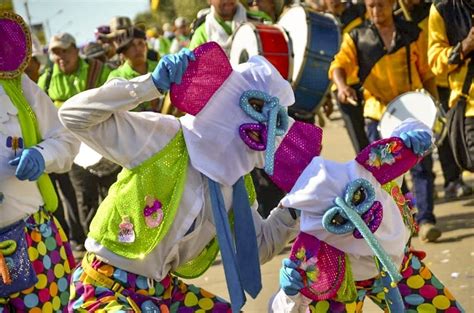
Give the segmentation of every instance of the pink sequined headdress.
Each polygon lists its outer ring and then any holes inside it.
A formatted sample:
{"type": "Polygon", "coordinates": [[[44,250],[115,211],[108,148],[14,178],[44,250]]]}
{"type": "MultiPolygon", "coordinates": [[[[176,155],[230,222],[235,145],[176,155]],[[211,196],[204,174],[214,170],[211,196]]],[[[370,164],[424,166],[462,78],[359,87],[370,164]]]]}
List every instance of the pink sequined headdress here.
{"type": "Polygon", "coordinates": [[[31,39],[28,27],[22,18],[17,14],[10,12],[0,12],[0,79],[10,79],[19,76],[27,66],[31,57],[31,39]]]}
{"type": "MultiPolygon", "coordinates": [[[[240,126],[257,122],[243,110],[240,103],[243,94],[247,92],[259,92],[278,99],[278,106],[287,107],[294,103],[294,94],[290,85],[278,72],[271,63],[261,56],[253,56],[246,62],[232,68],[224,51],[214,41],[198,47],[194,51],[196,60],[190,62],[183,76],[181,84],[171,84],[171,102],[180,110],[188,113],[180,119],[192,165],[203,174],[224,185],[233,185],[238,178],[248,173],[255,167],[263,167],[266,163],[266,151],[257,151],[249,148],[240,137],[239,132],[240,126]]],[[[308,140],[308,146],[303,145],[297,147],[311,152],[311,157],[320,151],[316,148],[320,145],[316,139],[318,131],[314,126],[307,126],[289,121],[289,138],[285,138],[286,146],[297,140],[296,136],[302,136],[301,140],[308,140]],[[310,151],[310,144],[311,140],[314,148],[310,151]]],[[[283,181],[282,172],[277,170],[274,175],[278,181],[283,181]]],[[[284,137],[279,136],[275,139],[275,149],[284,137]]],[[[287,184],[285,189],[290,190],[287,184]]]]}

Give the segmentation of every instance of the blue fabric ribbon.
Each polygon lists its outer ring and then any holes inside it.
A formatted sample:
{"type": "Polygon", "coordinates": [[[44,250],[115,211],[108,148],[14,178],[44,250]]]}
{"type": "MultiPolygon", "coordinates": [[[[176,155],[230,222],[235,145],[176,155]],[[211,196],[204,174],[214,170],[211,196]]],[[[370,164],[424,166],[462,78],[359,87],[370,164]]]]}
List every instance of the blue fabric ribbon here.
{"type": "Polygon", "coordinates": [[[257,243],[255,230],[247,193],[244,181],[242,177],[233,185],[233,202],[235,241],[235,247],[234,245],[227,214],[221,190],[219,184],[211,179],[208,179],[210,195],[216,231],[226,278],[227,285],[231,301],[231,307],[233,312],[239,312],[246,301],[244,290],[255,299],[262,287],[257,243]]]}

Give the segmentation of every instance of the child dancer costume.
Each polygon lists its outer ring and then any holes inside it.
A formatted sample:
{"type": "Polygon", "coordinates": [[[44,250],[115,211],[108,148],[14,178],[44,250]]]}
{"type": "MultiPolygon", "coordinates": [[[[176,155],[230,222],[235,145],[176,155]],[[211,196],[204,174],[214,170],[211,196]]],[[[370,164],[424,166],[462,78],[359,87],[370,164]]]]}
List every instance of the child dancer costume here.
{"type": "Polygon", "coordinates": [[[69,244],[62,228],[52,214],[57,207],[57,196],[47,173],[68,171],[71,167],[74,157],[78,150],[79,142],[63,128],[57,117],[57,110],[47,95],[23,73],[31,57],[31,40],[28,28],[20,16],[13,13],[3,12],[0,16],[0,112],[0,312],[59,312],[67,306],[69,295],[69,282],[71,270],[75,265],[69,244]]]}
{"type": "Polygon", "coordinates": [[[280,252],[287,242],[297,234],[298,221],[287,209],[275,209],[267,220],[262,220],[258,213],[251,182],[242,178],[256,166],[263,167],[278,181],[288,179],[283,177],[278,156],[285,156],[284,149],[298,140],[308,163],[318,151],[308,148],[319,133],[315,127],[294,122],[287,117],[286,107],[294,102],[292,89],[271,64],[261,57],[256,57],[232,70],[224,51],[214,42],[196,48],[193,54],[188,50],[163,58],[154,73],[128,81],[116,79],[97,89],[84,92],[68,100],[60,110],[60,119],[67,128],[102,155],[124,167],[93,220],[85,247],[89,252],[73,276],[70,310],[79,311],[110,310],[172,312],[192,312],[197,311],[230,312],[230,304],[202,289],[184,283],[176,277],[192,278],[202,275],[213,262],[220,248],[233,310],[237,313],[245,302],[244,290],[255,298],[261,288],[259,262],[264,263],[280,252]],[[169,89],[169,81],[181,84],[171,84],[172,103],[188,114],[180,118],[148,112],[127,112],[142,102],[159,97],[158,89],[169,89]],[[228,213],[235,235],[234,248],[229,228],[228,213]],[[253,98],[263,100],[264,106],[251,105],[253,98]]]}
{"type": "Polygon", "coordinates": [[[386,312],[462,312],[461,306],[422,261],[425,252],[415,251],[410,244],[410,238],[416,228],[410,207],[395,180],[418,162],[431,144],[431,131],[418,121],[411,119],[402,123],[394,132],[393,137],[375,142],[367,147],[352,161],[345,163],[338,163],[316,157],[304,171],[289,194],[281,202],[282,206],[293,207],[301,210],[301,231],[293,245],[290,258],[284,260],[280,275],[281,289],[271,304],[273,312],[362,312],[363,301],[367,296],[386,312]]]}

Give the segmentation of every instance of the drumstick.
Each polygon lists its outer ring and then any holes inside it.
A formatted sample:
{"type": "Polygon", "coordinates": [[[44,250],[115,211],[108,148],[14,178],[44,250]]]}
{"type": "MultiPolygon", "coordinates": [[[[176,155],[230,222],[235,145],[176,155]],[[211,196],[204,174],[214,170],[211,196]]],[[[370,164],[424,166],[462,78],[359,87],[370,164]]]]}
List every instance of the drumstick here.
{"type": "Polygon", "coordinates": [[[347,97],[346,100],[349,104],[356,106],[358,105],[357,101],[351,97],[347,97]]]}

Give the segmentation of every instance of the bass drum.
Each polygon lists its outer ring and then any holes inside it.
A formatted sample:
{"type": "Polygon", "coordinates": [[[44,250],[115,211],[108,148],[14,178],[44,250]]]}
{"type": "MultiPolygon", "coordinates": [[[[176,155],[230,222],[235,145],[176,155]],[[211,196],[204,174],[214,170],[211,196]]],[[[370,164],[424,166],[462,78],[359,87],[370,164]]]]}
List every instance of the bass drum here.
{"type": "Polygon", "coordinates": [[[341,41],[340,29],[336,20],[333,16],[312,11],[301,6],[293,6],[286,11],[280,18],[278,25],[282,26],[288,33],[292,44],[294,61],[293,66],[292,84],[294,89],[296,101],[293,107],[298,110],[306,112],[315,112],[324,101],[330,86],[330,81],[328,77],[329,66],[339,49],[341,41]]]}
{"type": "Polygon", "coordinates": [[[284,29],[277,25],[268,25],[262,24],[244,23],[235,31],[232,42],[230,53],[230,61],[233,67],[241,63],[247,62],[250,57],[256,55],[260,55],[266,58],[279,72],[285,79],[290,80],[292,76],[292,66],[291,44],[288,35],[284,29]]]}
{"type": "Polygon", "coordinates": [[[378,125],[379,132],[382,138],[389,138],[393,132],[405,119],[414,118],[425,124],[429,128],[432,130],[435,137],[436,144],[439,145],[446,135],[446,118],[444,112],[440,110],[434,99],[428,92],[423,90],[424,91],[414,91],[405,93],[397,97],[389,103],[378,125]]]}

